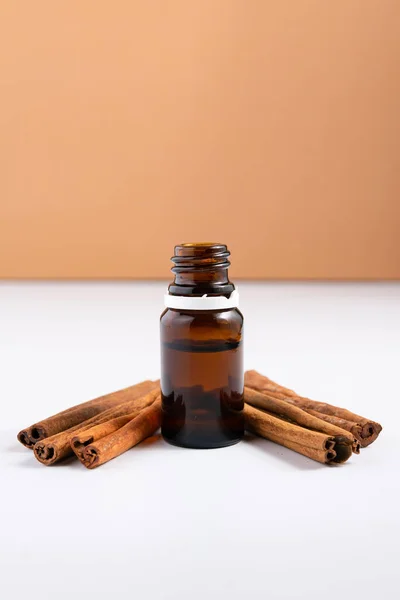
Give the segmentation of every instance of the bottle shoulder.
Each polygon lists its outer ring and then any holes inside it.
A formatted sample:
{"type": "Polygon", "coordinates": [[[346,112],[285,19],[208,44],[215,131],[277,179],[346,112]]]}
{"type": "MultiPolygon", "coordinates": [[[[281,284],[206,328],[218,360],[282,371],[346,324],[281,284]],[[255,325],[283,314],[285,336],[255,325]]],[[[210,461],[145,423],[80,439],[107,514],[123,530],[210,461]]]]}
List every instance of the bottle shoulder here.
{"type": "Polygon", "coordinates": [[[170,323],[189,322],[193,323],[197,322],[202,323],[224,323],[228,322],[240,324],[243,324],[244,318],[242,312],[237,308],[233,308],[221,310],[189,310],[166,308],[162,313],[159,320],[164,323],[170,323]]]}
{"type": "Polygon", "coordinates": [[[194,337],[199,338],[207,337],[218,338],[226,337],[235,338],[241,337],[243,328],[243,314],[236,308],[218,311],[198,311],[180,310],[167,308],[160,317],[161,333],[178,338],[194,337]]]}

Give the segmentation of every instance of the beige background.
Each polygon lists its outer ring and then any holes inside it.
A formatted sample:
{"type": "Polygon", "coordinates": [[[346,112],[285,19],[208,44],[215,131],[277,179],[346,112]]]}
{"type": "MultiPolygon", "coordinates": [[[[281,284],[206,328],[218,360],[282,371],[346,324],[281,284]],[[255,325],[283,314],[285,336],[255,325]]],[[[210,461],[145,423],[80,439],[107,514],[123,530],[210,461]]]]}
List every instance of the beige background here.
{"type": "Polygon", "coordinates": [[[35,0],[0,0],[0,277],[168,277],[173,244],[183,241],[214,240],[226,242],[231,248],[235,277],[276,278],[400,278],[400,84],[400,3],[396,0],[135,0],[35,0]]]}

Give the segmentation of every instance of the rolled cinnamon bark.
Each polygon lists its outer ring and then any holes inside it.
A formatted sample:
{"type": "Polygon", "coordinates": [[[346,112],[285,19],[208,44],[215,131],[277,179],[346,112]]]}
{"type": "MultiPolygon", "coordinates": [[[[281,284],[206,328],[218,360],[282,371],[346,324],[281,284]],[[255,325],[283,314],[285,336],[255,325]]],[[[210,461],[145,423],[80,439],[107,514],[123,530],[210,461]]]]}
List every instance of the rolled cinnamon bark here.
{"type": "Polygon", "coordinates": [[[348,429],[360,443],[361,447],[366,447],[375,441],[383,427],[378,423],[351,412],[351,411],[325,403],[319,402],[302,397],[294,397],[290,400],[295,403],[312,414],[319,413],[319,418],[332,421],[339,419],[343,428],[348,429]]]}
{"type": "Polygon", "coordinates": [[[380,424],[356,414],[346,409],[341,408],[325,403],[313,400],[297,395],[294,391],[279,385],[256,371],[252,370],[245,373],[245,385],[255,390],[262,392],[266,392],[274,397],[295,405],[315,416],[315,412],[320,413],[319,418],[333,424],[340,423],[336,419],[341,419],[340,427],[349,431],[356,439],[360,443],[361,447],[366,447],[376,440],[382,428],[380,424]]]}
{"type": "MultiPolygon", "coordinates": [[[[266,391],[258,392],[260,393],[274,399],[285,402],[287,404],[295,406],[307,413],[315,416],[319,419],[337,426],[349,432],[353,431],[360,433],[360,427],[352,422],[333,415],[328,415],[311,408],[309,407],[315,405],[318,401],[313,401],[297,396],[286,396],[284,392],[266,391]]],[[[360,442],[357,439],[357,443],[361,446],[360,442]]]]}
{"type": "Polygon", "coordinates": [[[108,435],[83,447],[76,448],[72,443],[73,448],[82,464],[89,469],[93,469],[118,456],[139,443],[146,438],[154,434],[161,425],[161,399],[159,395],[158,398],[148,407],[143,410],[140,414],[120,428],[108,435]]]}
{"type": "Polygon", "coordinates": [[[159,387],[144,396],[140,398],[134,398],[115,407],[101,413],[69,429],[49,437],[36,443],[34,447],[34,456],[44,465],[49,466],[73,454],[70,442],[73,437],[95,425],[100,424],[121,416],[133,413],[137,415],[145,408],[153,403],[159,394],[159,387]]]}
{"type": "Polygon", "coordinates": [[[324,420],[325,422],[330,423],[339,427],[349,432],[351,432],[355,424],[351,422],[336,416],[330,415],[325,414],[315,410],[303,407],[302,410],[303,410],[311,415],[313,415],[320,419],[324,420]]]}
{"type": "Polygon", "coordinates": [[[352,453],[352,446],[350,441],[346,437],[339,435],[332,436],[298,426],[249,405],[245,404],[244,410],[245,424],[246,429],[261,436],[295,451],[317,461],[325,464],[346,462],[352,453]]]}
{"type": "Polygon", "coordinates": [[[316,416],[312,415],[298,407],[266,393],[262,393],[245,386],[244,397],[245,402],[251,406],[271,412],[284,419],[306,428],[330,435],[337,435],[346,438],[352,446],[354,452],[358,454],[360,449],[359,444],[355,439],[353,435],[348,431],[333,424],[324,421],[316,416]]]}
{"type": "Polygon", "coordinates": [[[110,420],[100,424],[93,426],[86,430],[80,432],[70,440],[70,444],[73,451],[80,460],[83,460],[83,454],[85,447],[113,433],[135,418],[138,414],[136,411],[110,420]]]}
{"type": "Polygon", "coordinates": [[[95,416],[108,409],[134,398],[139,398],[154,389],[158,388],[160,382],[147,380],[137,384],[91,400],[72,407],[34,424],[18,433],[17,438],[26,448],[32,448],[39,441],[71,428],[95,416]]]}
{"type": "Polygon", "coordinates": [[[282,394],[286,397],[294,396],[295,397],[297,396],[296,392],[277,383],[265,376],[259,373],[255,370],[249,370],[245,372],[245,384],[249,387],[253,387],[252,383],[257,385],[257,389],[260,388],[260,391],[264,391],[274,392],[282,394]]]}

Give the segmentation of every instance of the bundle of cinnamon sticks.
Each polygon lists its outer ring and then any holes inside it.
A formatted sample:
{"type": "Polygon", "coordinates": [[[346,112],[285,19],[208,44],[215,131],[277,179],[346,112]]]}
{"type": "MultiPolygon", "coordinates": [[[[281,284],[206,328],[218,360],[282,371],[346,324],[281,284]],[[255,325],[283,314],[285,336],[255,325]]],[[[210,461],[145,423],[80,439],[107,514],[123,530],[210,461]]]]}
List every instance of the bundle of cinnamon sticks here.
{"type": "MultiPolygon", "coordinates": [[[[157,431],[161,423],[161,400],[159,381],[145,381],[138,384],[75,406],[34,424],[18,433],[18,439],[25,447],[33,449],[35,458],[45,465],[52,465],[73,454],[88,468],[92,469],[120,455],[157,431]]],[[[255,371],[247,371],[245,375],[245,426],[247,430],[323,463],[343,463],[354,453],[358,454],[361,447],[366,447],[377,438],[382,428],[378,423],[364,418],[347,410],[299,396],[295,392],[276,383],[255,371]]]]}
{"type": "Polygon", "coordinates": [[[85,467],[94,468],[118,456],[154,433],[161,425],[161,398],[158,381],[145,381],[138,384],[75,406],[34,424],[18,433],[18,440],[25,446],[32,449],[37,460],[47,466],[52,465],[71,455],[75,454],[85,467]]]}
{"type": "Polygon", "coordinates": [[[382,428],[380,424],[360,416],[348,410],[300,396],[293,391],[280,385],[255,371],[246,371],[245,376],[245,417],[246,429],[313,459],[325,464],[346,462],[352,453],[359,454],[361,448],[366,447],[376,440],[382,428]]]}

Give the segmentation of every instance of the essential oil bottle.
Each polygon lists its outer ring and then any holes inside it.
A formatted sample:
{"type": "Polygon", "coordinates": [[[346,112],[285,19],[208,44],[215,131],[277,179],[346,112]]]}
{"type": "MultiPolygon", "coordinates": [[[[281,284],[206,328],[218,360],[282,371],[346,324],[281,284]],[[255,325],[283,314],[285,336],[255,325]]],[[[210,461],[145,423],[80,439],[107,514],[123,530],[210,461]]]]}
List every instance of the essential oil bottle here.
{"type": "Polygon", "coordinates": [[[161,354],[162,434],[165,440],[175,445],[194,448],[216,448],[235,444],[241,440],[244,430],[243,407],[244,376],[243,369],[243,317],[238,308],[238,293],[228,277],[229,253],[226,245],[215,243],[184,243],[175,247],[172,272],[175,276],[174,282],[170,284],[165,299],[166,310],[161,314],[161,354]]]}

